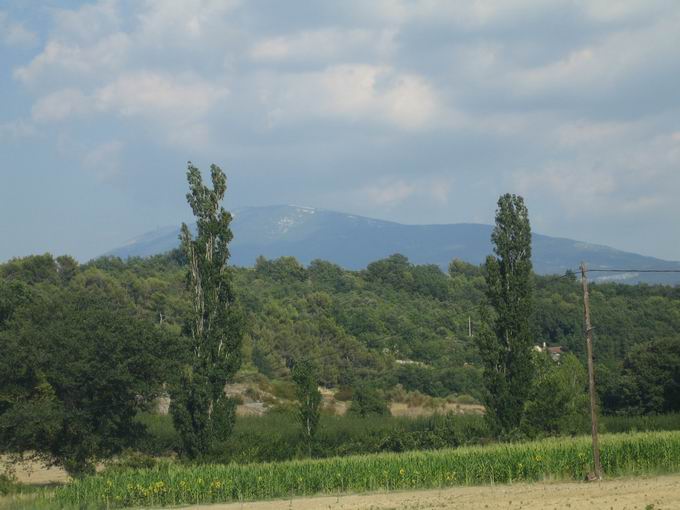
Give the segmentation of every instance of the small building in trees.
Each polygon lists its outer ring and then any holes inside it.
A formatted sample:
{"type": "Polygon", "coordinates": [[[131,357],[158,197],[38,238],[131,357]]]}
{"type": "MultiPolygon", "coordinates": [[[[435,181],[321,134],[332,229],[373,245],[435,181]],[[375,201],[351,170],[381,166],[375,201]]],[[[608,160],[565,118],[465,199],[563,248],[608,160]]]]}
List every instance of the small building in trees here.
{"type": "Polygon", "coordinates": [[[538,352],[544,352],[548,354],[554,362],[559,362],[562,354],[566,353],[566,348],[559,346],[547,346],[546,342],[543,342],[542,345],[538,345],[534,346],[534,350],[538,352]]]}

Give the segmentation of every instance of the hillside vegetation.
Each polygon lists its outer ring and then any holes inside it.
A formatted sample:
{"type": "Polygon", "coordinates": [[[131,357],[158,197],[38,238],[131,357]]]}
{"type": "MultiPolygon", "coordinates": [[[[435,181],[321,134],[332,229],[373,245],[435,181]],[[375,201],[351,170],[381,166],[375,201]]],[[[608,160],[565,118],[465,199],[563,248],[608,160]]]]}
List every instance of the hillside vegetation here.
{"type": "MultiPolygon", "coordinates": [[[[248,319],[240,377],[250,375],[289,383],[291,360],[312,359],[320,365],[320,384],[350,395],[356,381],[367,381],[386,394],[397,385],[430,396],[468,395],[480,399],[481,373],[475,340],[485,283],[479,267],[453,260],[447,275],[433,265],[414,265],[398,254],[373,263],[362,271],[347,271],[329,262],[315,261],[305,268],[290,256],[274,260],[259,259],[254,269],[234,268],[234,286],[248,319]],[[471,322],[473,338],[468,336],[468,318],[471,322]]],[[[156,372],[140,374],[140,382],[156,381],[182,361],[181,329],[188,307],[183,261],[179,252],[143,259],[101,258],[79,267],[71,257],[36,256],[13,260],[0,267],[0,333],[7,351],[0,364],[3,382],[17,378],[17,366],[23,367],[22,377],[33,377],[59,391],[70,360],[60,360],[59,346],[70,345],[77,352],[110,336],[116,347],[135,353],[137,365],[156,372]],[[97,331],[90,323],[102,324],[106,319],[112,326],[97,331]],[[28,356],[38,349],[43,355],[28,356]]],[[[660,413],[680,410],[678,372],[680,365],[680,287],[636,285],[593,284],[591,298],[599,388],[605,413],[660,413]]],[[[535,277],[535,314],[531,323],[536,344],[558,345],[582,359],[584,350],[580,286],[573,277],[535,277]]]]}

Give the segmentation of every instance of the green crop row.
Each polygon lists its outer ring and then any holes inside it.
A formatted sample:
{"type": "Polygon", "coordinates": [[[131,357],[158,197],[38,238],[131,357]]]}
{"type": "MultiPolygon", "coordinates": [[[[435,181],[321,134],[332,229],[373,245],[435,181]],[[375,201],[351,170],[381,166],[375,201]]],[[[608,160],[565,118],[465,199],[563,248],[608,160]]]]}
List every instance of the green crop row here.
{"type": "MultiPolygon", "coordinates": [[[[591,456],[589,437],[549,439],[535,442],[468,447],[435,451],[366,455],[324,459],[255,464],[201,465],[162,464],[152,469],[128,470],[114,470],[77,481],[57,490],[52,496],[53,502],[64,507],[98,505],[105,507],[142,506],[158,506],[284,498],[296,496],[353,492],[437,488],[446,486],[503,483],[552,479],[583,479],[590,470],[591,456]]],[[[602,462],[606,475],[611,476],[680,471],[680,432],[650,432],[645,433],[605,435],[601,437],[602,462]]]]}

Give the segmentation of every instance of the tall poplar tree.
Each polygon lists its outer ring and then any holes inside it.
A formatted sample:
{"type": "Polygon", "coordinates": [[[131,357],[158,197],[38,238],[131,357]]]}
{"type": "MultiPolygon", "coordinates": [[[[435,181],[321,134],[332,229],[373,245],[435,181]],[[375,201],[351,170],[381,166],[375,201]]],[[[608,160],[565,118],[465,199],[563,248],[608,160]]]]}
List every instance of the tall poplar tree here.
{"type": "Polygon", "coordinates": [[[183,454],[194,458],[206,452],[215,442],[225,440],[231,432],[235,417],[235,402],[224,394],[225,384],[231,380],[241,365],[241,348],[243,328],[243,315],[237,303],[232,282],[232,272],[227,264],[230,254],[228,246],[233,237],[230,227],[232,216],[220,205],[226,191],[226,176],[218,166],[211,165],[212,190],[203,183],[200,171],[189,162],[187,175],[190,191],[186,196],[196,219],[196,233],[195,238],[186,224],[182,225],[180,237],[182,250],[188,265],[186,284],[191,296],[192,308],[183,330],[191,346],[191,364],[185,368],[174,391],[171,407],[173,421],[182,441],[183,454]]]}
{"type": "Polygon", "coordinates": [[[322,396],[318,388],[318,369],[314,363],[308,360],[302,360],[294,364],[292,371],[292,376],[296,386],[296,394],[299,405],[298,413],[308,445],[311,454],[311,445],[319,423],[320,417],[320,409],[322,396]]]}
{"type": "Polygon", "coordinates": [[[532,291],[531,232],[527,209],[521,196],[506,194],[499,197],[494,229],[491,238],[494,245],[494,254],[486,258],[485,269],[488,302],[495,312],[491,317],[488,313],[478,337],[478,344],[483,362],[486,397],[487,417],[496,433],[505,434],[518,429],[533,377],[532,351],[533,343],[530,332],[530,317],[532,313],[532,291]]]}

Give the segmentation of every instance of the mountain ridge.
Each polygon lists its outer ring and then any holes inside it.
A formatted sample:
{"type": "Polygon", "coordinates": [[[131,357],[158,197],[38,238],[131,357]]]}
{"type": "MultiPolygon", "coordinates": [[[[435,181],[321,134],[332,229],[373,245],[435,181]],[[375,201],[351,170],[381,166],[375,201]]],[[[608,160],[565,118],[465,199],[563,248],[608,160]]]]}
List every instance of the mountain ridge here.
{"type": "MultiPolygon", "coordinates": [[[[369,263],[395,253],[401,253],[417,264],[436,264],[445,270],[451,259],[456,258],[479,265],[492,250],[490,237],[493,226],[477,223],[409,225],[357,215],[309,207],[288,205],[259,206],[234,209],[232,227],[234,238],[230,246],[232,253],[232,263],[239,266],[252,266],[259,255],[271,258],[294,256],[305,265],[315,259],[329,260],[347,269],[361,270],[369,263]]],[[[670,261],[619,250],[603,245],[533,233],[533,261],[536,272],[542,274],[562,274],[569,269],[575,270],[583,259],[593,269],[680,269],[680,262],[670,261]]],[[[179,227],[167,226],[135,237],[123,245],[104,254],[124,258],[139,256],[143,257],[166,252],[178,246],[179,227]]],[[[611,280],[633,283],[641,282],[675,284],[680,283],[680,273],[631,273],[599,273],[595,279],[601,281],[611,280]]]]}

